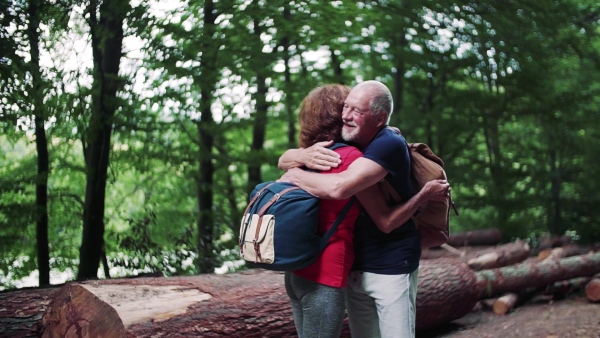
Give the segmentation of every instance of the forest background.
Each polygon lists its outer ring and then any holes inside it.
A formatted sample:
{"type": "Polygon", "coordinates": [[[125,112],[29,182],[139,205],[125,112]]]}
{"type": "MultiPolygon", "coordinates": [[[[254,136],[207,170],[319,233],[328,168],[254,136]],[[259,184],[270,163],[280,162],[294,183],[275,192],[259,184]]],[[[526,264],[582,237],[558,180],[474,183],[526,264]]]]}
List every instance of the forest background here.
{"type": "Polygon", "coordinates": [[[600,3],[589,0],[483,1],[290,1],[218,0],[210,1],[122,0],[0,0],[0,289],[63,282],[67,279],[101,278],[159,272],[167,276],[234,271],[245,268],[236,251],[239,221],[249,192],[258,182],[278,179],[277,159],[286,149],[297,146],[297,109],[302,99],[313,87],[327,83],[355,84],[372,78],[384,82],[393,92],[395,103],[391,124],[400,128],[409,142],[426,142],[444,161],[461,216],[452,218],[451,232],[493,227],[501,229],[507,242],[518,238],[534,242],[544,234],[569,235],[582,244],[600,240],[600,3]]]}

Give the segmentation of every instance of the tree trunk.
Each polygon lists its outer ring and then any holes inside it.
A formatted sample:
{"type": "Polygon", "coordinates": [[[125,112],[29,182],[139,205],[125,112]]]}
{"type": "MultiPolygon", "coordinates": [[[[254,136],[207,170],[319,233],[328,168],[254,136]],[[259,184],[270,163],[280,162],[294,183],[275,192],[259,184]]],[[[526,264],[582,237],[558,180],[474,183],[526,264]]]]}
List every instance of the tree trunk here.
{"type": "Polygon", "coordinates": [[[55,297],[43,317],[43,337],[65,337],[80,331],[83,337],[170,337],[174,336],[231,337],[292,337],[295,331],[291,307],[283,287],[283,274],[269,271],[252,270],[245,272],[220,276],[210,274],[191,277],[116,279],[65,285],[55,297]]]}
{"type": "Polygon", "coordinates": [[[431,259],[444,258],[457,259],[465,262],[473,258],[477,257],[486,253],[493,252],[497,246],[463,246],[456,249],[461,252],[460,256],[455,253],[445,249],[441,247],[437,248],[432,248],[424,249],[421,255],[421,259],[431,259]]]}
{"type": "Polygon", "coordinates": [[[575,244],[571,244],[567,246],[550,249],[545,249],[539,252],[537,256],[537,260],[541,261],[553,259],[558,259],[582,254],[581,253],[581,248],[575,244]]]}
{"type": "Polygon", "coordinates": [[[86,188],[83,218],[83,226],[82,241],[79,258],[80,262],[77,276],[78,280],[96,278],[99,266],[104,243],[104,221],[105,199],[112,129],[114,115],[118,107],[117,98],[117,93],[122,84],[118,75],[122,53],[123,31],[123,25],[130,6],[129,1],[104,0],[100,5],[95,1],[90,1],[88,8],[90,31],[92,38],[91,42],[94,62],[94,80],[92,93],[92,114],[88,130],[89,140],[89,146],[84,145],[86,165],[86,188]],[[100,17],[97,18],[98,4],[100,17]]]}
{"type": "MultiPolygon", "coordinates": [[[[263,163],[264,156],[262,156],[264,145],[267,121],[267,115],[268,105],[266,100],[267,90],[266,80],[262,70],[258,70],[256,78],[257,91],[254,96],[256,103],[256,111],[253,115],[254,120],[253,127],[252,142],[248,159],[248,180],[246,192],[250,194],[257,184],[262,183],[261,167],[263,163]]],[[[254,27],[258,27],[258,22],[256,22],[254,27]]],[[[257,38],[260,42],[260,37],[257,38]]]]}
{"type": "Polygon", "coordinates": [[[416,329],[420,330],[432,327],[442,323],[449,322],[459,318],[470,312],[479,299],[479,294],[475,290],[477,279],[475,273],[464,263],[456,264],[456,262],[439,259],[440,260],[422,261],[419,272],[417,302],[417,308],[416,329]]]}
{"type": "Polygon", "coordinates": [[[535,255],[539,254],[541,251],[570,244],[572,243],[572,238],[568,236],[545,236],[540,239],[539,242],[533,251],[535,255]]]}
{"type": "Polygon", "coordinates": [[[477,289],[481,294],[480,298],[487,298],[517,290],[522,290],[527,287],[542,287],[554,282],[584,276],[591,276],[600,271],[600,253],[590,254],[570,257],[557,260],[546,261],[538,263],[534,262],[526,262],[518,265],[489,270],[485,270],[477,272],[477,289]]]}
{"type": "Polygon", "coordinates": [[[584,288],[592,278],[589,276],[583,276],[553,283],[547,286],[542,292],[546,295],[552,295],[554,299],[562,299],[566,298],[569,294],[576,292],[584,288]]]}
{"type": "Polygon", "coordinates": [[[538,288],[533,287],[529,287],[515,292],[509,292],[496,299],[492,306],[493,313],[502,315],[506,314],[519,304],[522,304],[532,297],[538,290],[538,288]]]}
{"type": "Polygon", "coordinates": [[[50,285],[50,279],[48,231],[48,207],[47,209],[48,194],[49,158],[47,138],[45,129],[46,115],[43,100],[44,96],[40,65],[39,35],[38,31],[40,23],[40,8],[38,0],[30,0],[28,10],[29,22],[27,31],[30,49],[30,55],[31,59],[29,68],[32,78],[32,89],[33,107],[37,156],[36,202],[36,236],[37,262],[39,273],[39,286],[50,285]]]}
{"type": "Polygon", "coordinates": [[[586,286],[585,291],[587,299],[593,302],[600,302],[600,274],[596,274],[593,278],[586,286]]]}
{"type": "Polygon", "coordinates": [[[493,312],[497,314],[506,314],[519,304],[522,304],[529,300],[533,296],[541,292],[541,296],[551,296],[553,300],[563,299],[570,294],[581,289],[590,281],[591,277],[587,276],[583,277],[578,277],[567,280],[555,282],[550,284],[544,288],[529,287],[517,292],[510,292],[497,299],[496,300],[493,305],[493,312]]]}
{"type": "Polygon", "coordinates": [[[470,259],[467,263],[472,269],[478,271],[480,270],[496,268],[511,265],[523,261],[529,257],[529,246],[524,240],[512,243],[506,244],[498,247],[492,252],[484,254],[475,258],[470,259]]]}
{"type": "MultiPolygon", "coordinates": [[[[547,204],[547,215],[548,229],[550,233],[556,235],[564,233],[567,229],[565,223],[562,219],[562,198],[561,200],[562,180],[563,172],[559,148],[553,146],[549,146],[548,152],[549,164],[549,174],[551,186],[550,187],[550,199],[547,204]]],[[[557,138],[553,131],[548,131],[548,138],[549,144],[552,145],[557,138]]]]}
{"type": "Polygon", "coordinates": [[[0,292],[0,337],[5,338],[14,338],[39,337],[42,327],[41,319],[45,311],[53,296],[59,289],[55,287],[51,288],[25,288],[16,290],[0,292]]]}
{"type": "Polygon", "coordinates": [[[502,237],[502,233],[496,227],[491,229],[477,230],[452,234],[450,236],[447,243],[452,246],[456,247],[467,246],[490,245],[495,245],[501,242],[502,237]]]}
{"type": "Polygon", "coordinates": [[[507,313],[515,307],[519,299],[519,295],[515,293],[507,293],[500,297],[493,303],[492,308],[494,313],[503,315],[507,313]]]}
{"type": "MultiPolygon", "coordinates": [[[[285,67],[284,73],[285,103],[285,112],[287,119],[287,148],[297,148],[296,135],[296,123],[297,119],[294,113],[293,103],[294,101],[294,91],[292,87],[292,83],[290,67],[291,52],[290,49],[290,39],[289,32],[285,32],[282,39],[283,53],[283,57],[282,57],[285,67]]],[[[290,6],[288,2],[283,2],[283,19],[287,21],[291,20],[290,6]]]]}
{"type": "MultiPolygon", "coordinates": [[[[284,337],[295,336],[291,309],[283,284],[283,275],[277,272],[254,270],[226,275],[202,275],[190,277],[118,279],[69,284],[60,289],[50,304],[43,318],[43,337],[63,337],[76,330],[99,336],[114,332],[119,336],[136,337],[190,336],[217,337],[284,337]]],[[[420,269],[417,300],[417,329],[421,330],[460,318],[472,310],[478,300],[509,292],[547,285],[560,280],[590,275],[600,272],[600,253],[573,257],[546,263],[541,263],[474,272],[464,264],[450,264],[441,260],[424,261],[420,269]]]]}
{"type": "Polygon", "coordinates": [[[213,39],[217,29],[215,24],[218,14],[215,9],[214,1],[205,1],[203,6],[204,20],[203,34],[205,38],[201,42],[203,52],[201,62],[201,77],[198,81],[201,88],[200,108],[201,112],[201,117],[197,124],[199,136],[199,170],[196,180],[196,189],[199,214],[197,222],[198,235],[197,242],[198,257],[197,265],[199,273],[212,273],[216,265],[214,246],[213,242],[214,230],[213,204],[214,200],[213,183],[215,170],[213,162],[214,135],[215,123],[212,113],[211,107],[213,100],[213,95],[218,77],[217,59],[218,47],[213,39]]]}
{"type": "MultiPolygon", "coordinates": [[[[392,91],[393,101],[394,103],[391,117],[390,124],[396,126],[401,126],[400,117],[404,107],[405,77],[407,60],[406,59],[407,54],[406,49],[408,45],[408,41],[406,35],[409,28],[409,25],[400,20],[395,23],[399,26],[398,32],[401,34],[397,34],[391,47],[394,54],[394,64],[395,72],[392,73],[394,84],[392,91]]],[[[410,1],[403,0],[399,3],[403,11],[410,12],[410,1]]]]}

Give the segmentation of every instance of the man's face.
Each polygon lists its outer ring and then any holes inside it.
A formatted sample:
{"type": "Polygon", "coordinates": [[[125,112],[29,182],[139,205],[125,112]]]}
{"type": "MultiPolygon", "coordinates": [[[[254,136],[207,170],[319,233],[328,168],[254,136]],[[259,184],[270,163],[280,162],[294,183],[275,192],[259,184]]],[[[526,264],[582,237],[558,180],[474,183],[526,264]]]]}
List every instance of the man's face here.
{"type": "Polygon", "coordinates": [[[357,143],[361,147],[366,147],[378,131],[380,127],[378,124],[379,120],[376,115],[372,115],[369,107],[369,103],[371,95],[369,91],[365,88],[355,88],[349,94],[345,101],[342,113],[342,117],[344,124],[342,130],[342,138],[346,141],[357,143]]]}

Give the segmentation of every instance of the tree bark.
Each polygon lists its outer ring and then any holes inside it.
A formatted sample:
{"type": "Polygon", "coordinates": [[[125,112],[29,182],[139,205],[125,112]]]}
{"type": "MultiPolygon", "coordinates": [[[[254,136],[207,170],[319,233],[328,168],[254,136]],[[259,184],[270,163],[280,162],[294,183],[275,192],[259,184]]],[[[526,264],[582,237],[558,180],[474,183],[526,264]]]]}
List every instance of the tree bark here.
{"type": "MultiPolygon", "coordinates": [[[[202,275],[190,277],[116,279],[68,284],[59,290],[43,317],[43,337],[64,337],[77,330],[100,335],[115,331],[120,336],[135,337],[195,336],[212,337],[284,337],[295,336],[291,309],[283,284],[283,275],[277,272],[254,270],[241,273],[225,275],[202,275]]],[[[541,287],[561,280],[584,276],[589,276],[600,271],[600,253],[567,258],[546,263],[525,264],[497,269],[474,272],[465,264],[450,264],[442,259],[423,262],[420,269],[417,300],[417,330],[425,329],[460,318],[472,310],[478,300],[531,287],[541,287]]]]}
{"type": "Polygon", "coordinates": [[[539,254],[541,251],[570,244],[572,243],[572,238],[568,236],[548,236],[542,237],[533,251],[535,255],[539,254]]]}
{"type": "MultiPolygon", "coordinates": [[[[248,179],[246,192],[250,194],[257,184],[262,182],[261,168],[263,161],[262,153],[264,148],[264,144],[266,132],[268,104],[266,98],[268,89],[266,83],[263,67],[258,66],[256,77],[256,92],[253,96],[255,100],[255,111],[253,114],[253,120],[252,141],[248,158],[248,179]]],[[[257,40],[260,41],[260,36],[261,32],[259,22],[255,18],[255,32],[257,40]]],[[[257,42],[256,46],[261,46],[257,42]]]]}
{"type": "Polygon", "coordinates": [[[226,275],[202,275],[191,277],[116,279],[65,285],[55,296],[44,315],[42,337],[65,337],[81,332],[83,337],[199,337],[280,337],[293,336],[295,331],[291,307],[284,290],[282,273],[258,270],[226,275]]]}
{"type": "Polygon", "coordinates": [[[213,240],[215,227],[213,213],[214,192],[213,185],[215,168],[213,162],[214,135],[215,123],[211,108],[215,87],[219,79],[217,61],[219,44],[215,42],[214,37],[217,31],[216,18],[220,14],[216,11],[214,1],[206,0],[203,5],[203,38],[201,42],[203,52],[200,65],[201,77],[197,80],[201,88],[200,108],[201,112],[201,119],[196,123],[199,137],[199,169],[196,179],[196,187],[199,215],[197,220],[198,236],[196,243],[199,256],[197,261],[198,271],[202,273],[212,273],[216,265],[213,240]]]}
{"type": "MultiPolygon", "coordinates": [[[[287,118],[287,148],[297,148],[296,124],[297,118],[294,112],[293,101],[294,103],[294,90],[292,86],[293,85],[291,76],[290,63],[292,54],[290,46],[292,46],[290,32],[284,30],[281,44],[283,48],[282,59],[285,66],[284,72],[285,104],[285,114],[287,118]]],[[[288,22],[292,19],[289,2],[283,2],[282,19],[288,22]]]]}
{"type": "Polygon", "coordinates": [[[545,249],[541,251],[537,254],[537,260],[541,261],[549,259],[558,259],[582,254],[581,253],[581,248],[574,244],[570,244],[565,246],[551,249],[545,249]]]}
{"type": "Polygon", "coordinates": [[[585,276],[581,277],[578,277],[567,280],[555,282],[547,286],[542,292],[546,295],[552,295],[554,299],[563,299],[567,297],[570,293],[576,292],[584,288],[592,278],[589,276],[585,276]]]}
{"type": "Polygon", "coordinates": [[[430,259],[445,258],[456,259],[461,260],[466,262],[470,259],[477,257],[486,253],[493,252],[497,246],[463,246],[456,249],[463,253],[459,256],[456,254],[447,250],[440,248],[432,248],[424,249],[421,255],[421,259],[430,259]]]}
{"type": "Polygon", "coordinates": [[[97,278],[97,274],[104,244],[104,222],[105,200],[113,119],[118,106],[117,99],[117,94],[122,82],[118,77],[124,32],[123,25],[130,6],[129,1],[104,0],[100,5],[97,0],[92,0],[88,5],[87,11],[89,16],[88,20],[90,27],[92,51],[94,63],[94,78],[92,100],[92,114],[88,129],[89,145],[84,145],[86,169],[86,187],[84,207],[82,241],[79,258],[80,260],[77,277],[78,280],[97,278]],[[100,14],[99,19],[96,12],[100,14]]]}
{"type": "Polygon", "coordinates": [[[511,243],[499,246],[493,251],[471,259],[467,263],[472,269],[478,271],[480,270],[496,268],[511,265],[523,261],[528,258],[530,253],[529,246],[526,242],[522,241],[511,243]]]}
{"type": "Polygon", "coordinates": [[[521,264],[495,269],[481,271],[477,272],[477,289],[480,293],[480,298],[488,298],[508,292],[519,290],[529,287],[542,287],[554,282],[584,276],[591,276],[600,271],[600,253],[589,254],[542,262],[538,263],[529,261],[521,264]]]}
{"type": "Polygon", "coordinates": [[[502,234],[499,229],[494,228],[489,229],[477,230],[459,233],[451,234],[449,238],[447,243],[452,246],[456,247],[467,246],[490,245],[495,245],[501,242],[502,238],[502,234]]]}
{"type": "Polygon", "coordinates": [[[35,133],[37,156],[36,203],[36,236],[37,262],[39,273],[39,286],[50,285],[50,277],[48,231],[48,187],[49,165],[49,157],[47,137],[45,128],[46,116],[43,100],[44,99],[43,84],[40,68],[39,30],[40,22],[40,4],[38,0],[29,0],[28,12],[29,22],[27,32],[29,42],[31,59],[29,68],[32,78],[32,89],[31,96],[33,99],[33,111],[35,126],[35,133]]]}
{"type": "Polygon", "coordinates": [[[41,319],[44,312],[51,300],[53,296],[59,289],[55,287],[51,288],[27,288],[16,290],[0,292],[0,338],[14,338],[39,337],[42,329],[42,324],[41,319]]]}

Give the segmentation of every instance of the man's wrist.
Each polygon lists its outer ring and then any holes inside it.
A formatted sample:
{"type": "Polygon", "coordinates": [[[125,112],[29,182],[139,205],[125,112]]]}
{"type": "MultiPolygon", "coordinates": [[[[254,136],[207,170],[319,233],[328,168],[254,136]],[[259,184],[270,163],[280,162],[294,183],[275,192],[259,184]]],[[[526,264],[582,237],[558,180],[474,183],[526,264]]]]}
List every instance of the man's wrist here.
{"type": "Polygon", "coordinates": [[[308,162],[307,156],[307,152],[306,148],[298,148],[298,161],[299,167],[306,166],[306,165],[308,162]]]}

